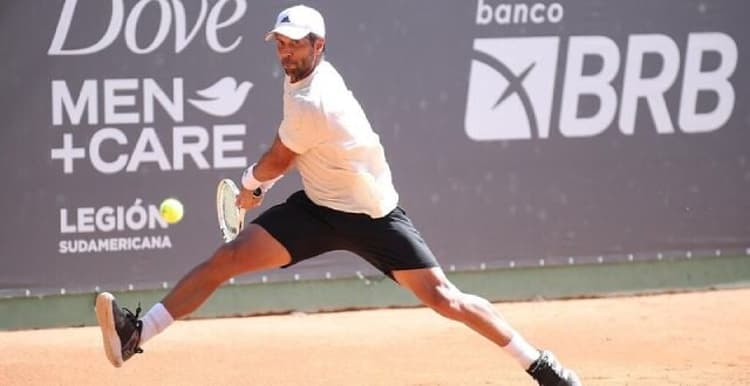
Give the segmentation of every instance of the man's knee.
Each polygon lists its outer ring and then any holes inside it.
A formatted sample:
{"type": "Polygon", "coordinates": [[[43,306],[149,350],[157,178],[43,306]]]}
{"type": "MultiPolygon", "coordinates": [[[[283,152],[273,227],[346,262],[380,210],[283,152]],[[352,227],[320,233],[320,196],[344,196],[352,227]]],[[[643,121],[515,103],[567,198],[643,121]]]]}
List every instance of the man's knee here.
{"type": "Polygon", "coordinates": [[[276,268],[287,264],[291,261],[291,257],[284,247],[264,230],[252,224],[247,228],[237,238],[228,243],[222,244],[215,252],[208,262],[215,270],[219,270],[233,276],[244,273],[266,269],[276,268]]]}
{"type": "Polygon", "coordinates": [[[464,308],[463,304],[464,296],[462,292],[453,286],[438,286],[432,289],[428,295],[423,297],[423,303],[441,315],[451,319],[459,320],[462,319],[462,313],[464,308]]]}
{"type": "Polygon", "coordinates": [[[241,260],[238,245],[234,242],[229,242],[231,243],[222,244],[204,264],[208,271],[219,280],[225,280],[234,275],[237,271],[241,270],[241,260]]]}

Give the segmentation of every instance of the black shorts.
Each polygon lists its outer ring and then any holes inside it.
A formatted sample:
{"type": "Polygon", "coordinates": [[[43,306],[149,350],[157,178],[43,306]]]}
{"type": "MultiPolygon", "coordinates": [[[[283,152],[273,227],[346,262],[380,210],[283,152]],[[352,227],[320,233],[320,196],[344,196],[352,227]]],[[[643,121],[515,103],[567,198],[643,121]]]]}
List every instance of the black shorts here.
{"type": "Polygon", "coordinates": [[[302,190],[291,195],[286,202],[272,207],[261,214],[252,222],[261,226],[285,247],[291,256],[291,262],[286,267],[330,251],[339,250],[350,251],[363,258],[379,270],[393,279],[391,271],[434,267],[438,266],[436,259],[423,239],[403,210],[398,207],[382,218],[374,219],[364,214],[348,213],[317,205],[310,200],[302,190]]]}

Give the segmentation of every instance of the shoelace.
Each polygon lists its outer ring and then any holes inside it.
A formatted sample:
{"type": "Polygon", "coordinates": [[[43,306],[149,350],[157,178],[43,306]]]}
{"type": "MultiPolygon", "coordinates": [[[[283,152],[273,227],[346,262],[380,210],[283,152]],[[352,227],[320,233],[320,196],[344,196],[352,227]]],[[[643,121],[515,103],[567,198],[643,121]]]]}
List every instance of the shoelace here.
{"type": "MultiPolygon", "coordinates": [[[[125,307],[121,308],[126,312],[126,316],[129,321],[133,322],[140,333],[142,329],[142,322],[138,318],[142,310],[140,302],[139,302],[136,309],[134,313],[125,307]]],[[[137,346],[134,351],[134,352],[139,354],[143,353],[143,349],[139,346],[137,346]]]]}
{"type": "Polygon", "coordinates": [[[142,310],[140,302],[139,302],[137,307],[136,310],[135,314],[127,308],[126,307],[122,307],[122,308],[127,314],[128,319],[136,321],[138,321],[138,317],[142,310]]]}
{"type": "Polygon", "coordinates": [[[557,360],[552,358],[546,351],[533,365],[533,369],[529,369],[529,373],[537,380],[539,385],[545,385],[555,383],[562,378],[562,366],[557,360]]]}

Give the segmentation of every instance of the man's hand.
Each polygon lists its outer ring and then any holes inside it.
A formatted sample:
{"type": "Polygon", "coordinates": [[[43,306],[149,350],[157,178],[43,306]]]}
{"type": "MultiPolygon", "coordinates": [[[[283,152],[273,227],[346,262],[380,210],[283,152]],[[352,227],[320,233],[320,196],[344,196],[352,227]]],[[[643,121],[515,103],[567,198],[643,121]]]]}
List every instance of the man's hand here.
{"type": "Polygon", "coordinates": [[[260,195],[256,195],[257,192],[253,192],[242,187],[241,186],[239,195],[237,196],[236,205],[241,208],[246,209],[252,209],[261,205],[264,197],[264,194],[260,190],[260,195]]]}

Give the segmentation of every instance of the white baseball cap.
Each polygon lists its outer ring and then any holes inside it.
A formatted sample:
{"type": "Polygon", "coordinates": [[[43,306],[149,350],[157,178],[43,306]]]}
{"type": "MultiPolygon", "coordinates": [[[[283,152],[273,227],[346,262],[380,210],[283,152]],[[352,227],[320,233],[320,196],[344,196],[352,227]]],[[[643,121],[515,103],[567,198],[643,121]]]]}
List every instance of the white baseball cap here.
{"type": "Polygon", "coordinates": [[[270,41],[275,33],[283,35],[291,39],[298,40],[306,36],[311,33],[321,37],[325,37],[325,25],[323,17],[318,11],[313,8],[303,5],[296,5],[281,11],[277,17],[274,28],[265,35],[265,40],[270,41]]]}

